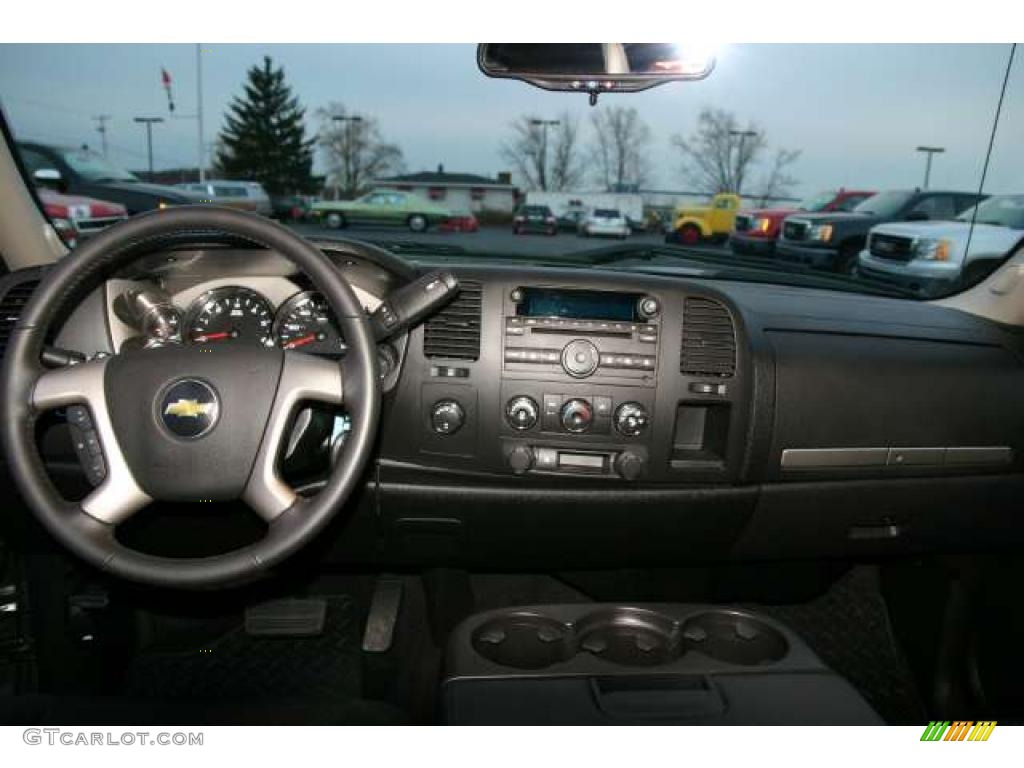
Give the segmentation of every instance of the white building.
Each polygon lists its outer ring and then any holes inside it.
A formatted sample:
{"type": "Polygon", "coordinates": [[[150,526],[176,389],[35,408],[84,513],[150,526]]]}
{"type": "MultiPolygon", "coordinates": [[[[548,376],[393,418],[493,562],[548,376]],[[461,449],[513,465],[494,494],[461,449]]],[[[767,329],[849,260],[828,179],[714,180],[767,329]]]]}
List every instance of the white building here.
{"type": "Polygon", "coordinates": [[[437,171],[394,176],[375,180],[374,187],[410,192],[445,206],[455,213],[466,211],[477,213],[485,212],[505,214],[513,214],[517,204],[517,188],[511,182],[509,174],[500,174],[495,178],[465,173],[446,173],[443,166],[438,166],[437,171]]]}

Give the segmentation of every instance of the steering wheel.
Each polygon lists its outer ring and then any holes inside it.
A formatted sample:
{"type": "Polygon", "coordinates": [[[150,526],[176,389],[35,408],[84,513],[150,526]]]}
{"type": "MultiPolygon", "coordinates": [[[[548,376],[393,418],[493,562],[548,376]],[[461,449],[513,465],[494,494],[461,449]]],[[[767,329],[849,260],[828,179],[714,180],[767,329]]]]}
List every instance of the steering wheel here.
{"type": "Polygon", "coordinates": [[[96,567],[129,580],[159,586],[198,589],[230,586],[252,579],[297,551],[317,534],[344,505],[360,478],[372,451],[379,420],[380,400],[375,344],[362,306],[343,276],[319,250],[271,220],[221,207],[198,206],[167,209],[139,215],[98,235],[65,258],[46,274],[11,333],[0,380],[4,418],[0,427],[8,468],[27,504],[59,542],[96,567]],[[199,243],[212,231],[229,234],[277,252],[307,275],[332,309],[348,347],[342,363],[295,352],[242,343],[202,346],[173,346],[126,353],[47,371],[39,361],[49,326],[100,280],[169,236],[199,243]],[[263,539],[221,555],[198,558],[157,557],[125,546],[115,536],[115,528],[153,501],[224,501],[241,499],[268,524],[263,539]],[[64,500],[49,480],[36,446],[34,424],[41,411],[72,405],[86,406],[101,452],[106,477],[80,503],[64,500]],[[324,487],[313,497],[300,497],[281,479],[277,466],[290,417],[304,400],[344,405],[352,420],[351,431],[324,487]]]}

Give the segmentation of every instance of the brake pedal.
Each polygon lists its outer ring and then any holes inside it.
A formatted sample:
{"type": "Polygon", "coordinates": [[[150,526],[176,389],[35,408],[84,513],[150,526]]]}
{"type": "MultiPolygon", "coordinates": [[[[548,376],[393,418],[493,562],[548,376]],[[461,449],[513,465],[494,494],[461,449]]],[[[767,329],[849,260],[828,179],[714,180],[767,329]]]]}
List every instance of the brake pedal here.
{"type": "Polygon", "coordinates": [[[379,578],[376,583],[362,642],[362,651],[369,653],[384,653],[390,649],[399,613],[403,588],[402,582],[396,579],[379,578]]]}
{"type": "Polygon", "coordinates": [[[249,607],[245,610],[245,633],[251,636],[315,636],[323,633],[327,606],[327,601],[323,599],[310,598],[306,599],[289,599],[268,602],[249,607]]]}

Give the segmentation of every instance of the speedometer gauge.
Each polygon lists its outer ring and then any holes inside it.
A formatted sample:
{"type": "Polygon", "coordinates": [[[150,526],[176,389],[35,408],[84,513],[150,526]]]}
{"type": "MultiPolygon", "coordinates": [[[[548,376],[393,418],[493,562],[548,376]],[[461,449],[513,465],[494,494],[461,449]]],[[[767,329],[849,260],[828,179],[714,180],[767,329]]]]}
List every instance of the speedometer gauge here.
{"type": "Polygon", "coordinates": [[[272,328],[273,322],[271,305],[264,297],[251,289],[235,286],[230,286],[207,291],[192,304],[188,314],[187,341],[193,344],[207,344],[234,341],[274,346],[272,328]]]}
{"type": "Polygon", "coordinates": [[[289,299],[279,310],[275,325],[275,336],[277,345],[284,349],[291,349],[320,354],[344,354],[346,347],[326,301],[320,293],[306,291],[298,294],[289,299]]]}

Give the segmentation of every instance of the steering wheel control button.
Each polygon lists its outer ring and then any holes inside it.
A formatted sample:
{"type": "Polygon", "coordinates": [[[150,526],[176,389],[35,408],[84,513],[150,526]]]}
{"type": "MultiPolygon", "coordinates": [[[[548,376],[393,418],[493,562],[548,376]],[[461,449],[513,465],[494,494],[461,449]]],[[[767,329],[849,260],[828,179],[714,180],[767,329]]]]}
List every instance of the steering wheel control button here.
{"type": "Polygon", "coordinates": [[[106,467],[101,444],[90,414],[85,406],[75,405],[67,407],[65,414],[74,450],[89,483],[94,487],[100,485],[106,477],[106,467]]]}
{"type": "Polygon", "coordinates": [[[561,408],[560,419],[562,427],[567,431],[573,433],[584,433],[591,427],[594,417],[593,407],[586,399],[574,398],[565,402],[561,408]]]}
{"type": "Polygon", "coordinates": [[[562,366],[566,373],[575,378],[584,378],[594,373],[600,363],[600,355],[596,346],[590,341],[583,339],[578,339],[568,343],[563,349],[561,357],[562,366]]]}
{"type": "Polygon", "coordinates": [[[540,411],[537,402],[528,396],[518,396],[511,399],[506,406],[506,421],[514,429],[521,431],[532,429],[538,422],[540,411]]]}
{"type": "Polygon", "coordinates": [[[185,439],[197,439],[209,433],[217,424],[220,414],[220,401],[214,389],[204,382],[196,379],[185,379],[176,382],[166,389],[158,402],[158,417],[166,429],[174,436],[185,439]]]}
{"type": "Polygon", "coordinates": [[[615,410],[614,424],[617,432],[628,437],[634,437],[640,434],[647,428],[649,420],[648,414],[644,406],[639,403],[630,401],[622,404],[615,410]]]}
{"type": "Polygon", "coordinates": [[[465,413],[461,405],[455,400],[446,399],[437,402],[432,406],[430,417],[431,427],[435,433],[443,435],[453,435],[461,429],[465,422],[465,413]]]}

